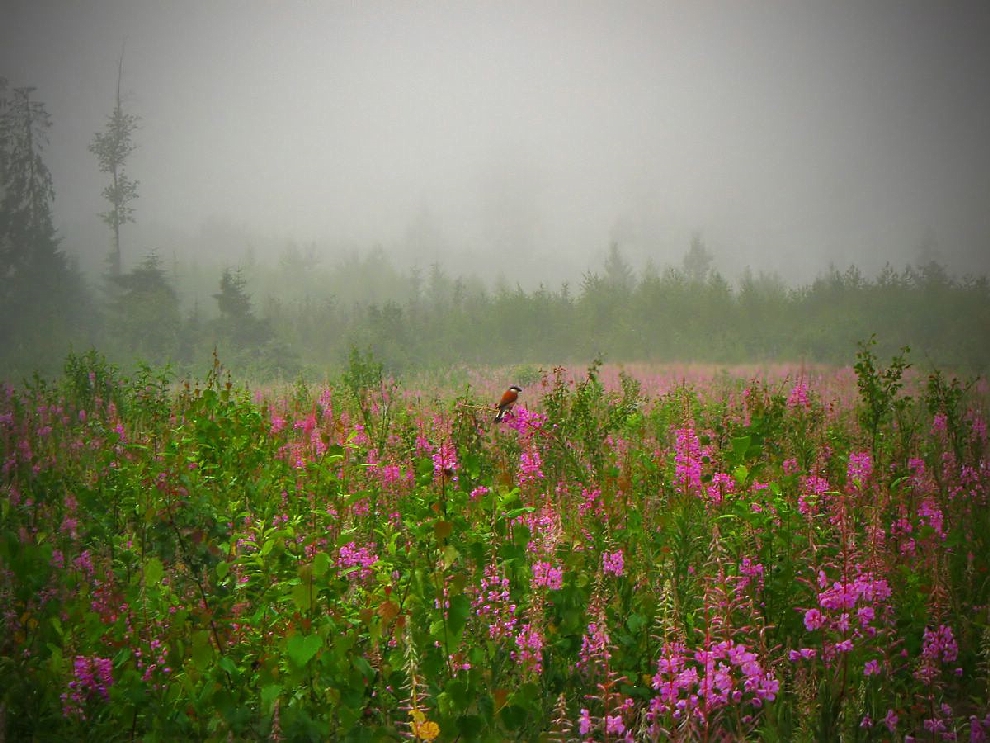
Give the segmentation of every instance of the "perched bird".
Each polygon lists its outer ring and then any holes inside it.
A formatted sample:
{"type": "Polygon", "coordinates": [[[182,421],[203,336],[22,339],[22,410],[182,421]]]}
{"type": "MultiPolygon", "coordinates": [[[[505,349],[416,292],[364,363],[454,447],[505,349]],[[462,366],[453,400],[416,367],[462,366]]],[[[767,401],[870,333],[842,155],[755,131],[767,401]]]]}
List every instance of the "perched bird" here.
{"type": "Polygon", "coordinates": [[[522,392],[522,388],[512,384],[502,395],[498,405],[498,412],[494,420],[497,423],[501,421],[508,410],[511,409],[518,398],[520,392],[522,392]]]}

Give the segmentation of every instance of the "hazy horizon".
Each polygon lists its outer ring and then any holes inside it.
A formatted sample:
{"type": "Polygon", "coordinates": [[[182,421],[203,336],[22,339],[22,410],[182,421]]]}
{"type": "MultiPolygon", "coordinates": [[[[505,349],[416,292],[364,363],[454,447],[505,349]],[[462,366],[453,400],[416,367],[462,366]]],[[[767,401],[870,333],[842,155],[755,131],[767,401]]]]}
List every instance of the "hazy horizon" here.
{"type": "Polygon", "coordinates": [[[401,266],[434,263],[491,281],[500,275],[526,286],[541,280],[572,280],[600,263],[613,240],[634,265],[676,263],[699,232],[723,273],[734,275],[746,266],[804,283],[829,267],[854,264],[866,271],[918,262],[926,239],[937,247],[936,257],[955,274],[990,274],[990,44],[990,5],[973,2],[712,3],[464,3],[61,2],[12,0],[0,25],[0,73],[14,86],[35,86],[54,121],[45,158],[55,178],[55,216],[68,255],[108,249],[109,237],[99,218],[105,179],[88,147],[111,111],[122,48],[124,107],[142,118],[127,172],[140,182],[135,218],[122,234],[126,269],[154,249],[165,257],[199,251],[228,237],[261,260],[275,260],[288,243],[315,245],[329,263],[340,250],[381,248],[401,266]]]}

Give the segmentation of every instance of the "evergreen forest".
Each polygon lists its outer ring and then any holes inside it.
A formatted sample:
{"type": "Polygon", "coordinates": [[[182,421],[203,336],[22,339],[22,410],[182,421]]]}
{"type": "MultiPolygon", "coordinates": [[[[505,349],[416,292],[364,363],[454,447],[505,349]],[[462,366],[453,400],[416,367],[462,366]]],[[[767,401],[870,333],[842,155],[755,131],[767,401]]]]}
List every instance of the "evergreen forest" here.
{"type": "Polygon", "coordinates": [[[276,261],[233,265],[202,255],[195,265],[166,263],[159,254],[121,240],[122,229],[133,220],[139,183],[126,173],[137,120],[118,99],[104,131],[97,134],[90,148],[107,180],[108,256],[102,272],[80,270],[73,234],[58,234],[54,225],[55,191],[44,153],[53,120],[31,87],[15,87],[0,78],[0,376],[14,382],[59,371],[66,354],[95,348],[123,369],[167,366],[180,375],[208,369],[214,350],[236,375],[258,380],[323,379],[346,364],[353,350],[372,354],[392,375],[459,365],[580,364],[592,360],[728,364],[776,362],[839,364],[849,358],[857,342],[876,334],[881,355],[909,345],[916,359],[969,374],[984,372],[990,362],[990,287],[986,276],[954,276],[935,258],[902,267],[887,266],[876,276],[865,276],[855,265],[833,268],[807,285],[793,286],[756,268],[731,281],[722,274],[700,236],[690,241],[680,262],[633,268],[617,242],[607,246],[603,263],[584,272],[580,283],[523,289],[521,277],[498,277],[486,283],[475,276],[452,275],[441,264],[401,271],[379,246],[327,260],[315,246],[303,250],[290,243],[276,261]]]}

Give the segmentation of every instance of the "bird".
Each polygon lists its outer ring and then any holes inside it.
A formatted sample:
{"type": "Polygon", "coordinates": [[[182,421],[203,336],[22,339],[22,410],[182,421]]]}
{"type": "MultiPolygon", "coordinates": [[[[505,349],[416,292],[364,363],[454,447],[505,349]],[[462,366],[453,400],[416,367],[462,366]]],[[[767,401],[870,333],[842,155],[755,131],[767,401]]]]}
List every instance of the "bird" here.
{"type": "Polygon", "coordinates": [[[513,384],[504,392],[498,404],[498,412],[494,420],[497,423],[501,421],[508,410],[512,408],[522,390],[523,389],[513,384]]]}

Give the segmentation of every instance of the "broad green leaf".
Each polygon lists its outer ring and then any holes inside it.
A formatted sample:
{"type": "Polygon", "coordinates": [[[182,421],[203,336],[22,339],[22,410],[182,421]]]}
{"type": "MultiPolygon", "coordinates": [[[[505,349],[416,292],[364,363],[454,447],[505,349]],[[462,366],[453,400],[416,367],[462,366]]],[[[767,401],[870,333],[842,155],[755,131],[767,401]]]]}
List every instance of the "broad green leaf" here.
{"type": "Polygon", "coordinates": [[[289,638],[286,648],[287,654],[292,662],[302,669],[316,654],[322,645],[322,638],[318,635],[304,635],[296,634],[289,638]]]}
{"type": "Polygon", "coordinates": [[[153,557],[145,564],[144,572],[145,586],[158,585],[164,575],[164,569],[161,561],[157,557],[153,557]]]}
{"type": "Polygon", "coordinates": [[[626,623],[627,628],[634,634],[639,632],[648,622],[646,618],[639,614],[633,613],[627,618],[626,623]]]}
{"type": "Polygon", "coordinates": [[[366,679],[373,679],[376,673],[366,658],[360,654],[354,654],[353,659],[353,665],[362,675],[366,679]]]}
{"type": "Polygon", "coordinates": [[[309,611],[313,605],[311,584],[305,583],[299,583],[292,588],[292,599],[296,606],[302,611],[309,611]]]}
{"type": "Polygon", "coordinates": [[[460,637],[471,611],[471,600],[464,594],[460,594],[452,597],[449,602],[448,617],[448,628],[452,640],[456,640],[460,637]]]}
{"type": "Polygon", "coordinates": [[[194,666],[199,672],[205,672],[208,668],[214,657],[214,650],[208,630],[198,630],[193,633],[191,654],[194,666]]]}
{"type": "Polygon", "coordinates": [[[265,714],[271,714],[272,710],[275,706],[275,701],[282,692],[282,687],[277,684],[269,684],[266,686],[261,687],[261,704],[265,710],[265,714]]]}
{"type": "Polygon", "coordinates": [[[744,458],[750,446],[751,440],[751,436],[742,436],[733,438],[731,444],[735,461],[742,461],[744,458]]]}
{"type": "Polygon", "coordinates": [[[509,730],[517,730],[525,723],[528,717],[527,710],[515,704],[509,704],[501,709],[498,714],[504,726],[509,730]]]}
{"type": "Polygon", "coordinates": [[[329,555],[324,552],[319,552],[314,557],[312,566],[313,576],[317,578],[322,578],[328,571],[330,563],[329,555]]]}
{"type": "Polygon", "coordinates": [[[448,568],[456,562],[460,555],[457,549],[452,545],[448,545],[444,548],[443,555],[443,564],[445,569],[448,568]]]}
{"type": "Polygon", "coordinates": [[[745,485],[749,476],[749,470],[745,465],[739,464],[733,471],[733,476],[737,484],[741,486],[745,485]]]}

